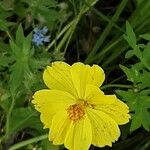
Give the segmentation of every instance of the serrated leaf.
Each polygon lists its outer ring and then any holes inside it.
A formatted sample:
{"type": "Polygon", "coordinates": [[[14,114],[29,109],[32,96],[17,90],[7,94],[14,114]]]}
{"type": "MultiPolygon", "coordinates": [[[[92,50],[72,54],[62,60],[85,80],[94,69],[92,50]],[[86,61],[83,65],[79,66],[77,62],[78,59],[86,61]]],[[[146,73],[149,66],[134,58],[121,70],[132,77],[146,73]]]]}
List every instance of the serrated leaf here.
{"type": "Polygon", "coordinates": [[[31,47],[32,34],[31,33],[24,39],[23,44],[23,49],[22,50],[24,55],[29,55],[31,47]]]}
{"type": "Polygon", "coordinates": [[[17,89],[18,89],[22,82],[24,77],[24,66],[23,62],[16,62],[13,66],[12,71],[10,77],[9,85],[10,87],[10,91],[13,93],[15,93],[17,89]]]}
{"type": "Polygon", "coordinates": [[[130,91],[116,90],[117,96],[118,94],[120,98],[121,96],[121,99],[127,103],[130,109],[130,110],[135,111],[135,102],[136,96],[134,92],[132,90],[130,91]]]}
{"type": "Polygon", "coordinates": [[[9,66],[9,62],[10,63],[14,60],[10,57],[4,56],[1,56],[0,59],[0,68],[1,66],[4,67],[9,66]]]}
{"type": "Polygon", "coordinates": [[[126,75],[128,80],[134,83],[140,82],[140,74],[138,70],[137,70],[133,65],[131,69],[130,67],[130,69],[124,66],[120,65],[119,65],[121,69],[125,72],[126,75]]]}
{"type": "Polygon", "coordinates": [[[17,46],[15,42],[14,41],[10,41],[10,48],[11,46],[12,53],[16,60],[19,58],[23,57],[22,56],[21,48],[17,46]]]}
{"type": "Polygon", "coordinates": [[[141,127],[142,126],[140,118],[139,119],[138,115],[134,115],[136,116],[132,117],[131,125],[130,130],[130,132],[132,132],[141,127]]]}
{"type": "Polygon", "coordinates": [[[136,36],[134,32],[132,27],[131,26],[127,20],[126,25],[126,35],[124,35],[124,37],[131,47],[134,48],[136,45],[136,36]]]}
{"type": "Polygon", "coordinates": [[[24,41],[24,34],[23,29],[21,25],[20,24],[16,32],[16,43],[21,49],[24,41]]]}
{"type": "Polygon", "coordinates": [[[132,118],[130,130],[131,132],[137,129],[142,126],[145,130],[149,131],[150,127],[150,111],[149,113],[150,105],[150,97],[145,95],[149,95],[148,91],[147,89],[145,94],[145,92],[140,92],[136,93],[133,91],[119,91],[121,90],[117,91],[117,95],[118,93],[120,97],[121,96],[123,100],[127,102],[127,104],[129,107],[129,109],[132,115],[132,118]]]}

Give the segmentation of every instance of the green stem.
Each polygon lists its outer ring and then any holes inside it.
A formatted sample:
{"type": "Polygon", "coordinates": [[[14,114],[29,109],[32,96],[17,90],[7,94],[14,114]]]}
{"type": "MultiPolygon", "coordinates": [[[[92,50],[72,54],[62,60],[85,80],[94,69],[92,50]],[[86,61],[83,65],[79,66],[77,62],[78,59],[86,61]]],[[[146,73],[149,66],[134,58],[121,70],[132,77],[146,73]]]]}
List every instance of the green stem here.
{"type": "Polygon", "coordinates": [[[113,17],[112,18],[112,22],[109,22],[108,24],[99,38],[94,46],[94,47],[90,53],[85,61],[85,63],[90,63],[90,62],[92,58],[96,53],[97,51],[102,45],[105,40],[109,34],[111,30],[114,25],[114,24],[118,19],[121,13],[126,5],[128,1],[129,0],[122,0],[115,13],[113,17]]]}
{"type": "Polygon", "coordinates": [[[70,34],[67,41],[64,51],[64,55],[66,52],[67,48],[69,44],[73,34],[80,19],[82,15],[83,14],[79,14],[74,22],[74,23],[71,28],[71,31],[69,32],[70,34]]]}
{"type": "Polygon", "coordinates": [[[20,142],[10,147],[9,150],[15,150],[19,148],[23,147],[30,144],[43,140],[48,138],[48,135],[46,134],[41,136],[40,136],[24,141],[20,142]]]}
{"type": "Polygon", "coordinates": [[[8,31],[6,31],[7,34],[11,41],[14,41],[12,36],[10,32],[8,31]]]}
{"type": "Polygon", "coordinates": [[[72,32],[73,25],[74,27],[74,21],[75,21],[74,19],[72,26],[70,26],[70,27],[67,32],[66,32],[64,36],[56,48],[57,52],[58,50],[59,52],[68,39],[68,36],[69,38],[71,34],[72,36],[71,32],[72,32]]]}
{"type": "Polygon", "coordinates": [[[109,88],[117,87],[118,88],[127,88],[128,89],[133,87],[131,85],[127,85],[117,84],[108,84],[103,86],[99,89],[103,90],[109,88]]]}
{"type": "Polygon", "coordinates": [[[49,44],[45,50],[46,51],[47,51],[55,44],[56,40],[57,40],[70,28],[74,20],[72,21],[67,25],[63,28],[63,29],[53,41],[49,44]]]}
{"type": "Polygon", "coordinates": [[[91,6],[95,4],[96,2],[96,0],[92,3],[91,3],[89,7],[88,7],[84,5],[81,7],[83,8],[81,8],[79,13],[71,23],[71,25],[68,30],[65,34],[63,38],[60,42],[56,48],[57,51],[60,51],[64,45],[65,44],[64,54],[66,52],[67,48],[72,37],[72,35],[73,35],[77,25],[81,18],[83,14],[87,12],[91,6]]]}

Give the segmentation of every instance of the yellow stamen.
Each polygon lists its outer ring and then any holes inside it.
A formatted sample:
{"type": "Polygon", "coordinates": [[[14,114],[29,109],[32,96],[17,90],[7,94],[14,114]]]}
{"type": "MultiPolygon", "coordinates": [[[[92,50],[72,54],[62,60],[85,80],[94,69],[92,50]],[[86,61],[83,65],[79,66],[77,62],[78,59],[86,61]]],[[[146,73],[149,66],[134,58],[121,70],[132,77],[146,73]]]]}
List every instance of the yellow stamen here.
{"type": "Polygon", "coordinates": [[[67,111],[69,115],[69,119],[70,119],[76,122],[77,121],[83,118],[85,114],[85,105],[82,103],[78,103],[80,104],[76,104],[69,106],[69,109],[68,107],[67,111]]]}
{"type": "Polygon", "coordinates": [[[84,118],[85,114],[85,108],[88,107],[92,107],[93,108],[93,106],[91,106],[91,105],[86,102],[88,101],[83,101],[80,103],[69,106],[69,108],[67,108],[67,112],[69,116],[69,119],[73,120],[74,122],[79,121],[79,120],[84,118]]]}

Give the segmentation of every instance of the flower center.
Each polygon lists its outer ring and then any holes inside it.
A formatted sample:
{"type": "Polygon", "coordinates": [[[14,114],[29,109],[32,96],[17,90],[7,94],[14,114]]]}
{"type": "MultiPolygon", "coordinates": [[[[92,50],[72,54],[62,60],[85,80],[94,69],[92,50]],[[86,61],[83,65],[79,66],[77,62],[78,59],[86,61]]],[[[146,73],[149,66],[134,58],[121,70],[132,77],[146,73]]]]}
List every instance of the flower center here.
{"type": "Polygon", "coordinates": [[[84,103],[75,104],[68,107],[70,108],[67,108],[67,112],[69,116],[69,119],[74,121],[74,122],[78,121],[84,117],[85,113],[85,109],[87,105],[87,103],[83,102],[84,103]]]}

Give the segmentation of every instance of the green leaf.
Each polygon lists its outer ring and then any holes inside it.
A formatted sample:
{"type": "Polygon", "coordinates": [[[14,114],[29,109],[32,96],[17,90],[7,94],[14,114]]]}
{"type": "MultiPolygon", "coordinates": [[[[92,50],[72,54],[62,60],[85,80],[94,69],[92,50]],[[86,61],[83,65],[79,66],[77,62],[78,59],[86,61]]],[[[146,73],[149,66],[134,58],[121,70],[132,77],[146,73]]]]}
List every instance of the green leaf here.
{"type": "Polygon", "coordinates": [[[24,63],[22,62],[17,62],[13,65],[12,70],[10,77],[9,85],[10,87],[10,91],[13,93],[15,93],[17,89],[18,89],[22,82],[24,77],[24,63]]]}
{"type": "Polygon", "coordinates": [[[14,41],[10,41],[10,45],[12,52],[13,55],[16,60],[21,58],[22,56],[22,52],[20,47],[18,47],[14,41]]]}
{"type": "Polygon", "coordinates": [[[136,113],[132,118],[130,130],[130,132],[132,132],[141,127],[142,126],[141,121],[138,115],[136,113]]]}
{"type": "Polygon", "coordinates": [[[140,37],[146,40],[150,41],[150,33],[148,33],[140,35],[140,37]]]}
{"type": "Polygon", "coordinates": [[[146,71],[145,70],[141,76],[141,81],[142,83],[141,84],[143,87],[144,88],[150,87],[150,72],[146,71]]]}
{"type": "Polygon", "coordinates": [[[141,121],[144,128],[148,131],[150,131],[150,112],[147,110],[150,109],[150,97],[148,96],[144,96],[140,98],[144,101],[142,104],[141,109],[142,107],[141,112],[142,110],[141,115],[141,121]]]}
{"type": "Polygon", "coordinates": [[[39,129],[37,128],[42,129],[40,128],[41,126],[41,125],[39,121],[39,117],[38,119],[37,114],[34,110],[33,111],[31,107],[22,108],[24,107],[20,108],[17,108],[13,110],[11,119],[10,120],[11,124],[10,125],[10,133],[17,132],[27,127],[29,127],[37,130],[39,129]]]}
{"type": "MultiPolygon", "coordinates": [[[[9,52],[10,52],[10,46],[2,41],[1,39],[0,42],[0,53],[3,52],[6,54],[9,52]]],[[[2,54],[1,53],[1,55],[2,55],[2,54]]]]}
{"type": "Polygon", "coordinates": [[[1,66],[4,67],[9,66],[9,62],[10,63],[14,60],[10,57],[4,56],[0,56],[0,68],[1,66]]]}
{"type": "Polygon", "coordinates": [[[15,23],[10,22],[0,19],[0,30],[3,31],[7,31],[9,27],[13,25],[15,23]]]}
{"type": "Polygon", "coordinates": [[[57,1],[53,0],[36,0],[32,1],[28,0],[21,0],[24,2],[28,4],[29,6],[34,7],[47,6],[49,8],[58,6],[57,5],[57,1]]]}
{"type": "Polygon", "coordinates": [[[132,91],[119,91],[121,90],[117,91],[117,94],[124,100],[122,101],[126,101],[126,102],[129,107],[129,109],[132,115],[132,118],[130,130],[131,132],[141,127],[142,125],[145,130],[149,131],[150,127],[150,111],[149,113],[150,105],[150,97],[146,95],[148,95],[150,94],[150,90],[141,91],[137,93],[137,91],[135,94],[134,90],[132,91]]]}
{"type": "Polygon", "coordinates": [[[136,96],[134,92],[132,91],[128,91],[116,90],[117,96],[118,94],[120,98],[121,96],[120,100],[121,99],[127,103],[130,109],[130,110],[135,111],[135,101],[134,101],[136,98],[136,96]]]}
{"type": "Polygon", "coordinates": [[[19,26],[16,33],[16,43],[18,46],[18,47],[22,48],[23,43],[25,38],[24,35],[23,29],[21,25],[19,25],[19,26]]]}
{"type": "MultiPolygon", "coordinates": [[[[14,23],[8,21],[5,19],[11,15],[12,14],[7,11],[1,8],[3,7],[0,6],[0,29],[2,31],[7,31],[8,29],[8,27],[12,26],[14,23]]],[[[1,5],[3,4],[0,4],[1,5]]]]}
{"type": "Polygon", "coordinates": [[[133,57],[131,56],[135,55],[133,50],[128,50],[130,51],[127,51],[126,55],[125,53],[125,58],[128,58],[126,59],[133,57]]]}
{"type": "Polygon", "coordinates": [[[45,21],[50,22],[56,21],[60,16],[58,12],[55,10],[49,9],[43,6],[39,6],[41,7],[37,8],[36,13],[37,11],[39,15],[40,14],[44,19],[45,17],[45,21]]]}
{"type": "Polygon", "coordinates": [[[150,45],[147,45],[144,49],[144,51],[142,53],[142,61],[146,67],[150,70],[150,45]]]}
{"type": "Polygon", "coordinates": [[[136,83],[140,82],[140,73],[137,69],[136,67],[132,66],[132,68],[130,68],[130,69],[124,66],[120,65],[119,65],[121,69],[125,72],[126,75],[128,80],[134,83],[136,83]]]}
{"type": "Polygon", "coordinates": [[[136,36],[134,32],[132,27],[131,26],[127,20],[126,25],[126,35],[124,35],[124,37],[131,47],[134,48],[136,47],[136,36]]]}
{"type": "Polygon", "coordinates": [[[24,39],[23,44],[23,49],[22,50],[24,55],[29,55],[31,51],[29,50],[31,50],[31,46],[32,34],[30,34],[24,39]]]}

